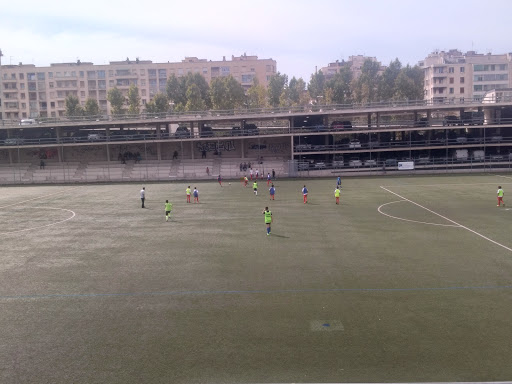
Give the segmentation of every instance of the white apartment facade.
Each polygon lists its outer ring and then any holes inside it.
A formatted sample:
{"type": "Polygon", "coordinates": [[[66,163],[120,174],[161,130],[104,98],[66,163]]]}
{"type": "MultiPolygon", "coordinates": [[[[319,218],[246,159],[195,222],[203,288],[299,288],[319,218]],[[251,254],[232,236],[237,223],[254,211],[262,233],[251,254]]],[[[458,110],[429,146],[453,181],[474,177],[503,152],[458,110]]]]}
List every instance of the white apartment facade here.
{"type": "Polygon", "coordinates": [[[336,73],[338,73],[341,68],[345,67],[349,67],[353,74],[353,78],[356,79],[361,75],[361,70],[364,63],[367,60],[378,63],[379,67],[379,74],[382,74],[386,68],[386,66],[384,66],[374,57],[365,56],[361,55],[354,55],[349,57],[348,61],[341,61],[337,60],[333,63],[329,63],[327,67],[322,67],[321,70],[327,80],[328,80],[334,77],[336,73]]]}
{"type": "Polygon", "coordinates": [[[442,103],[460,101],[467,99],[476,99],[481,100],[487,92],[496,89],[510,88],[512,85],[511,66],[512,53],[494,55],[490,54],[479,54],[473,51],[463,53],[455,49],[447,51],[434,51],[418,64],[424,71],[424,94],[425,100],[442,103]]]}
{"type": "Polygon", "coordinates": [[[231,60],[213,61],[189,56],[177,63],[156,63],[139,59],[111,62],[107,65],[95,65],[89,62],[61,63],[52,64],[48,67],[37,67],[32,64],[0,65],[0,119],[15,119],[65,116],[65,99],[70,94],[77,96],[83,106],[89,97],[98,101],[102,114],[110,114],[110,106],[107,100],[107,92],[115,86],[126,95],[131,84],[136,85],[139,89],[142,107],[158,92],[165,93],[167,80],[173,74],[178,77],[184,76],[188,73],[200,73],[210,83],[214,78],[231,75],[246,89],[252,85],[255,77],[263,86],[267,86],[271,76],[277,72],[277,62],[272,59],[260,59],[256,56],[249,56],[245,54],[238,57],[232,56],[231,60]]]}

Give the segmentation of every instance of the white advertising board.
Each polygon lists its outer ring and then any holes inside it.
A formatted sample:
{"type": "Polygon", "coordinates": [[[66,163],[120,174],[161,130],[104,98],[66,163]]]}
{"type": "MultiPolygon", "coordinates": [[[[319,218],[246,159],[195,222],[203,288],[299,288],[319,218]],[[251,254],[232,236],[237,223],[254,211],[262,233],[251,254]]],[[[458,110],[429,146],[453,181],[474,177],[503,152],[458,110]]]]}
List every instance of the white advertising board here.
{"type": "Polygon", "coordinates": [[[407,161],[405,162],[398,162],[398,170],[413,170],[414,168],[414,162],[412,161],[407,161]]]}

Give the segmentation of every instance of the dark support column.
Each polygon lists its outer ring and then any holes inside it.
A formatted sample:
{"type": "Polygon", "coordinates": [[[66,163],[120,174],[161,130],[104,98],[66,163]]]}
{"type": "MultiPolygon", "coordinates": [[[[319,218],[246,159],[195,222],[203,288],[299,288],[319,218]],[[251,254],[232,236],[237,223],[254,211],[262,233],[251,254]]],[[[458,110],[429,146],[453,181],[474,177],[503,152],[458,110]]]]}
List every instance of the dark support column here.
{"type": "Polygon", "coordinates": [[[429,109],[427,112],[427,124],[428,126],[432,126],[432,119],[431,112],[429,109]]]}
{"type": "MultiPolygon", "coordinates": [[[[58,159],[59,163],[63,161],[63,147],[61,146],[62,147],[58,147],[58,159]]],[[[56,127],[55,130],[56,134],[57,142],[60,142],[61,132],[61,127],[56,127]]]]}
{"type": "MultiPolygon", "coordinates": [[[[157,142],[157,158],[160,162],[161,158],[161,143],[159,142],[157,142]]],[[[160,139],[161,137],[161,126],[162,125],[158,124],[156,126],[156,131],[157,139],[160,139]]]]}
{"type": "Polygon", "coordinates": [[[378,111],[376,114],[376,128],[380,128],[380,114],[378,111]]]}
{"type": "Polygon", "coordinates": [[[194,161],[195,156],[194,153],[194,141],[191,141],[190,144],[191,153],[191,157],[194,161]]]}
{"type": "Polygon", "coordinates": [[[372,113],[368,113],[367,116],[368,128],[371,128],[372,117],[372,113]]]}
{"type": "Polygon", "coordinates": [[[240,142],[241,148],[241,156],[243,160],[245,157],[245,148],[244,143],[245,143],[244,139],[242,139],[238,142],[240,142]]]}
{"type": "MultiPolygon", "coordinates": [[[[110,162],[110,151],[109,144],[108,141],[106,145],[107,161],[110,162]]],[[[111,140],[109,139],[110,135],[110,129],[108,126],[106,129],[107,140],[111,140]]]]}

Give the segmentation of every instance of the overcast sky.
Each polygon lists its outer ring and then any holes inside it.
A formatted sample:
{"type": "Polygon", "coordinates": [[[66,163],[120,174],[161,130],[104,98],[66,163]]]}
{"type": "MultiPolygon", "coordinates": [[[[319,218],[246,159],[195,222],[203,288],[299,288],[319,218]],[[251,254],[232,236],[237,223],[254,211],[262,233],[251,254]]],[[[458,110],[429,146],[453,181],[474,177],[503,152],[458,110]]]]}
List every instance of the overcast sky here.
{"type": "Polygon", "coordinates": [[[256,55],[261,59],[271,58],[277,60],[277,70],[291,77],[303,77],[307,82],[314,70],[337,60],[346,59],[352,55],[374,56],[385,65],[397,58],[404,64],[415,64],[436,49],[458,48],[463,51],[474,50],[480,53],[491,52],[495,54],[512,52],[512,24],[510,20],[512,1],[440,0],[421,1],[411,0],[270,0],[248,1],[239,0],[213,1],[198,0],[188,1],[151,0],[147,1],[89,0],[84,2],[48,0],[23,0],[22,2],[4,1],[0,8],[0,48],[3,52],[2,64],[32,63],[38,66],[46,66],[51,63],[77,61],[105,64],[112,61],[138,58],[155,62],[180,62],[186,55],[212,60],[230,59],[232,55],[256,55]]]}

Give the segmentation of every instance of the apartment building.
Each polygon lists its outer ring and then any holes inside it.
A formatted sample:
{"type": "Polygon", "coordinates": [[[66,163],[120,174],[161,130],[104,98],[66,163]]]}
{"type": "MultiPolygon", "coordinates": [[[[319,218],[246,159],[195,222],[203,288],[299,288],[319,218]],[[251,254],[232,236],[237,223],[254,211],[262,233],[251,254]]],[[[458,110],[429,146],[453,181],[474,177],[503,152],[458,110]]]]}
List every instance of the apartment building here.
{"type": "Polygon", "coordinates": [[[327,67],[320,68],[321,70],[327,80],[332,79],[335,75],[341,68],[346,67],[350,68],[353,74],[353,78],[356,79],[361,75],[361,70],[363,65],[366,60],[370,60],[379,64],[379,74],[382,74],[386,68],[386,66],[383,66],[375,57],[371,57],[360,55],[355,55],[349,57],[348,61],[341,61],[337,60],[333,63],[329,63],[327,67]]]}
{"type": "Polygon", "coordinates": [[[512,87],[511,65],[512,53],[494,55],[490,54],[479,54],[474,51],[464,53],[455,49],[447,51],[436,51],[429,54],[427,58],[419,62],[419,66],[424,69],[424,85],[425,99],[435,102],[461,101],[465,99],[482,99],[487,92],[492,90],[512,87]]]}
{"type": "Polygon", "coordinates": [[[256,56],[249,56],[245,54],[238,57],[232,56],[230,60],[215,61],[193,57],[187,57],[179,63],[155,63],[145,60],[112,61],[107,65],[96,65],[90,62],[58,63],[45,67],[37,67],[32,64],[0,65],[0,119],[16,119],[46,117],[57,117],[65,115],[65,98],[71,94],[77,96],[83,106],[88,98],[96,99],[103,114],[110,114],[110,106],[107,100],[107,94],[110,89],[116,87],[126,94],[132,83],[139,88],[142,106],[149,102],[153,96],[159,92],[165,92],[167,79],[173,74],[180,78],[188,73],[200,73],[210,83],[214,78],[231,75],[247,90],[253,83],[253,79],[257,78],[260,84],[267,86],[271,76],[277,72],[275,59],[260,59],[256,56]]]}

